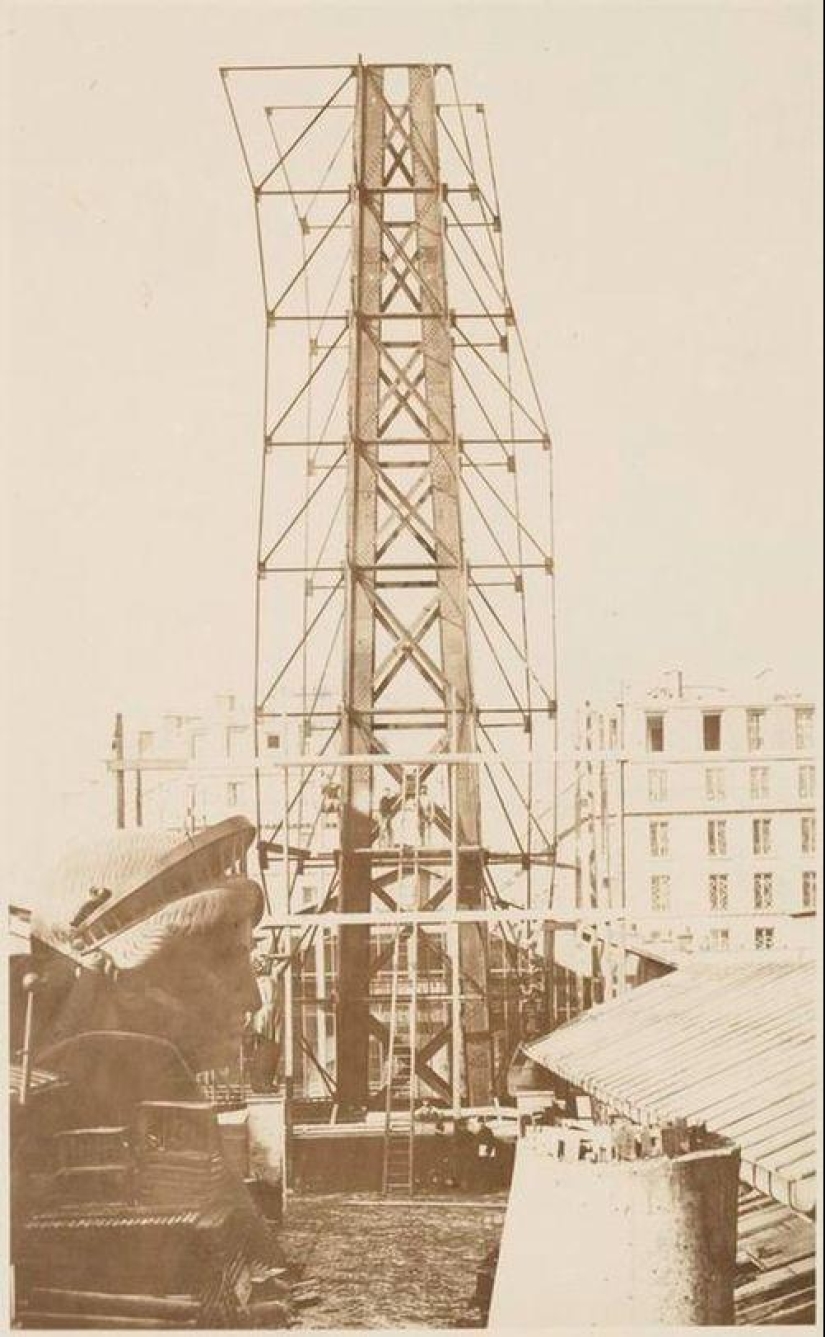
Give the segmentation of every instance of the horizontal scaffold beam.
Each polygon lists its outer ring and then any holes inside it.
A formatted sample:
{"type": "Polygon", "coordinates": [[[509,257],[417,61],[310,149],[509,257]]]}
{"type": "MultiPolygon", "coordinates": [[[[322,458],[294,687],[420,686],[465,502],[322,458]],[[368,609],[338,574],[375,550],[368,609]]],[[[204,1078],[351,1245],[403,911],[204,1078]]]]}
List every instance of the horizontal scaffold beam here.
{"type": "MultiPolygon", "coordinates": [[[[369,857],[370,866],[384,866],[396,869],[401,861],[405,872],[414,867],[424,869],[449,865],[454,851],[447,848],[434,849],[406,846],[402,857],[400,847],[383,849],[364,847],[353,852],[369,857]]],[[[483,864],[524,866],[526,859],[532,866],[546,866],[554,860],[555,852],[553,847],[533,850],[527,855],[511,851],[497,851],[475,846],[462,846],[457,849],[458,856],[474,855],[481,858],[483,864]]],[[[290,859],[307,867],[322,867],[335,865],[339,860],[337,851],[314,852],[292,845],[286,851],[290,859]]],[[[284,855],[284,844],[279,841],[262,839],[259,843],[259,848],[264,848],[271,854],[284,855]]]]}
{"type": "Polygon", "coordinates": [[[368,925],[376,927],[397,927],[405,925],[425,926],[459,924],[463,923],[486,925],[527,923],[543,923],[556,930],[575,930],[581,921],[559,918],[557,911],[540,909],[517,909],[487,910],[478,908],[425,911],[408,910],[348,912],[331,911],[275,913],[267,915],[258,928],[309,928],[338,927],[344,925],[368,925]]]}

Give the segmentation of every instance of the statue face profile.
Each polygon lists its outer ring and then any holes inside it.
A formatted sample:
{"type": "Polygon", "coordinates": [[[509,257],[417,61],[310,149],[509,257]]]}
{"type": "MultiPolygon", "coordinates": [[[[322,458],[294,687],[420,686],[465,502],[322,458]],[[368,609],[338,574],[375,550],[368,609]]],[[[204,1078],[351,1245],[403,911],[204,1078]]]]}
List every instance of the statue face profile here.
{"type": "Polygon", "coordinates": [[[33,1054],[83,1031],[118,1030],[162,1037],[176,1045],[194,1071],[225,1067],[237,1060],[244,1019],[261,1005],[250,957],[253,929],[264,909],[260,886],[243,875],[244,858],[255,832],[250,823],[238,816],[182,840],[165,832],[120,831],[69,852],[33,898],[29,968],[38,975],[33,1054]]]}
{"type": "Polygon", "coordinates": [[[51,1294],[70,1297],[66,1320],[86,1328],[102,1293],[108,1306],[130,1298],[121,1327],[156,1301],[155,1278],[161,1276],[159,1291],[183,1296],[211,1319],[209,1299],[219,1285],[221,1321],[230,1307],[247,1327],[253,1270],[273,1261],[272,1239],[264,1219],[223,1145],[216,1109],[205,1095],[197,1073],[236,1065],[245,1018],[261,1004],[251,962],[252,932],[264,909],[261,888],[244,875],[244,859],[255,830],[244,818],[233,818],[180,841],[164,833],[126,830],[70,851],[32,899],[27,936],[12,963],[12,1044],[19,1074],[12,1138],[12,1229],[22,1308],[31,1315],[40,1286],[57,1287],[51,1294]],[[147,1220],[162,1223],[163,1234],[126,1229],[147,1220]],[[174,1227],[190,1217],[185,1236],[164,1224],[171,1210],[174,1227]],[[202,1175],[208,1170],[209,1190],[205,1200],[202,1175]]]}
{"type": "Polygon", "coordinates": [[[227,900],[226,913],[219,921],[197,931],[179,930],[167,939],[162,949],[147,957],[143,964],[118,973],[115,984],[121,1018],[137,1021],[141,1030],[167,1037],[179,1048],[195,1071],[228,1066],[237,1060],[242,1030],[246,1016],[260,1007],[260,995],[250,959],[252,922],[250,916],[240,913],[242,899],[251,900],[255,884],[238,882],[207,890],[209,895],[217,891],[227,900]]]}

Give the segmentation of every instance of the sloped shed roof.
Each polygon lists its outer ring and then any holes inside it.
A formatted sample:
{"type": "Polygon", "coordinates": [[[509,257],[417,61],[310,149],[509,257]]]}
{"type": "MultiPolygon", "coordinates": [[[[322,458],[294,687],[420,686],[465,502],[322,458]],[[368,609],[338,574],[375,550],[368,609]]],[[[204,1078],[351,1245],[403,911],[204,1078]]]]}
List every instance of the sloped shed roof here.
{"type": "Polygon", "coordinates": [[[644,985],[620,999],[598,1007],[524,1047],[532,1060],[641,1123],[686,1118],[730,1139],[741,1147],[743,1179],[754,1187],[799,1211],[812,1212],[816,1202],[817,990],[814,960],[757,954],[748,957],[693,959],[666,977],[644,985]]]}

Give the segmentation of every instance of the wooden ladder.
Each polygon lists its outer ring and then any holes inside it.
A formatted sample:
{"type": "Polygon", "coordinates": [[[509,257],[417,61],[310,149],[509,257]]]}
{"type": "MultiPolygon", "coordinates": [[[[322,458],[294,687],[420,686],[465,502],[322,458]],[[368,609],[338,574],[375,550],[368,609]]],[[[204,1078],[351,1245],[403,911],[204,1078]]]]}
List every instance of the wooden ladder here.
{"type": "MultiPolygon", "coordinates": [[[[414,1189],[415,1157],[414,1137],[415,1131],[415,1060],[417,1040],[417,932],[414,926],[399,926],[395,934],[393,949],[388,1051],[387,1057],[383,1171],[382,1189],[384,1196],[406,1193],[412,1196],[414,1189]],[[409,1009],[409,1038],[406,1044],[399,1044],[399,987],[402,955],[401,948],[403,940],[408,941],[409,1009]],[[407,1104],[408,1128],[393,1126],[393,1107],[403,1103],[407,1104]]],[[[402,844],[399,848],[397,879],[399,903],[403,875],[404,851],[402,844]]],[[[413,851],[414,877],[416,888],[418,881],[418,851],[416,846],[413,851]]],[[[416,810],[418,797],[418,776],[416,771],[416,810]]]]}

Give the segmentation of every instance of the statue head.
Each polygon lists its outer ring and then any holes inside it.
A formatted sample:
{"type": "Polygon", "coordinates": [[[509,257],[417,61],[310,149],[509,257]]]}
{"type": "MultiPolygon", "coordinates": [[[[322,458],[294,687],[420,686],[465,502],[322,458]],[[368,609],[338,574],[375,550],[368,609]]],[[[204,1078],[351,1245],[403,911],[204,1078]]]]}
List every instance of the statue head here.
{"type": "Polygon", "coordinates": [[[35,1056],[55,1043],[83,1031],[119,1030],[163,1037],[174,1043],[194,1070],[225,1067],[237,1059],[245,1017],[261,1005],[250,957],[253,929],[263,910],[262,889],[242,873],[244,859],[255,832],[251,824],[238,816],[181,841],[179,836],[145,830],[121,831],[71,850],[32,896],[31,957],[19,969],[38,976],[32,1048],[35,1056]]]}

